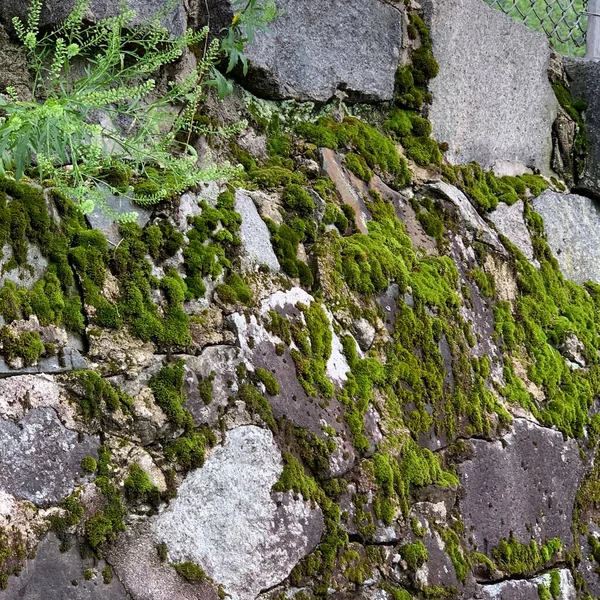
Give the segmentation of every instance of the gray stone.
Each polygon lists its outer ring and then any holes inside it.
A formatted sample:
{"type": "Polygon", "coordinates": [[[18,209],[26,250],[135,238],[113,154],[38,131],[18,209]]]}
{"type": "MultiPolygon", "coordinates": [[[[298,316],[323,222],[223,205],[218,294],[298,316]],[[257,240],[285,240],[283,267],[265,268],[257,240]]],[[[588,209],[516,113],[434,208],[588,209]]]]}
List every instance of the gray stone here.
{"type": "Polygon", "coordinates": [[[506,251],[500,241],[498,236],[478,213],[474,206],[463,192],[454,186],[440,181],[426,186],[429,191],[448,200],[455,205],[460,215],[461,223],[470,232],[474,235],[476,239],[487,244],[499,253],[505,255],[506,251]]]}
{"type": "MultiPolygon", "coordinates": [[[[108,242],[116,246],[121,241],[122,236],[119,232],[119,223],[115,221],[114,216],[102,210],[100,206],[96,205],[91,213],[87,214],[86,217],[91,227],[99,230],[104,234],[108,242]]],[[[131,197],[127,196],[118,196],[111,194],[106,190],[104,195],[107,206],[110,211],[116,213],[137,213],[136,223],[142,227],[147,224],[151,217],[152,211],[144,208],[134,203],[131,197]]]]}
{"type": "Polygon", "coordinates": [[[571,529],[574,500],[585,469],[579,454],[577,443],[571,439],[564,441],[561,432],[541,427],[525,419],[514,419],[513,430],[499,441],[470,440],[474,455],[458,466],[459,477],[465,490],[465,496],[460,502],[460,509],[472,548],[489,555],[503,538],[509,538],[512,533],[519,542],[526,544],[533,538],[538,544],[555,537],[561,538],[564,547],[571,547],[573,539],[571,529]]]}
{"type": "Polygon", "coordinates": [[[0,489],[20,499],[25,499],[39,506],[57,502],[72,491],[77,476],[83,474],[81,470],[81,460],[87,455],[96,456],[99,442],[96,438],[86,435],[79,436],[77,432],[67,429],[60,421],[54,409],[50,408],[37,408],[30,411],[17,423],[8,420],[0,421],[0,489]]]}
{"type": "Polygon", "coordinates": [[[424,0],[423,5],[433,44],[433,51],[440,67],[439,75],[429,83],[433,98],[430,114],[435,139],[449,144],[448,160],[456,165],[476,161],[486,168],[509,164],[519,167],[536,167],[544,173],[549,173],[552,149],[551,133],[558,106],[547,75],[551,52],[545,36],[532,30],[479,0],[424,0]]]}
{"type": "MultiPolygon", "coordinates": [[[[546,573],[530,580],[509,580],[490,585],[480,586],[476,596],[470,600],[515,600],[539,600],[540,596],[537,589],[541,585],[545,587],[549,590],[550,584],[550,575],[546,573]]],[[[570,572],[566,569],[559,569],[560,581],[560,593],[556,600],[575,600],[577,595],[573,578],[570,572]]]]}
{"type": "Polygon", "coordinates": [[[523,254],[530,262],[534,262],[533,248],[529,231],[525,222],[523,211],[524,210],[523,201],[520,200],[511,206],[504,203],[499,203],[495,211],[487,216],[494,224],[499,233],[503,235],[511,241],[523,254]]]}
{"type": "Polygon", "coordinates": [[[107,557],[132,600],[218,600],[217,589],[207,581],[201,584],[191,584],[177,574],[174,568],[160,560],[152,533],[152,526],[154,518],[127,528],[107,550],[107,557]]]}
{"type": "Polygon", "coordinates": [[[254,269],[261,265],[265,265],[274,273],[279,272],[280,266],[270,241],[270,234],[266,225],[260,216],[252,199],[245,190],[237,189],[235,199],[235,208],[242,218],[240,229],[240,235],[242,242],[242,264],[247,269],[254,269]]]}
{"type": "Polygon", "coordinates": [[[35,245],[29,244],[27,250],[26,266],[17,267],[10,270],[4,270],[4,267],[10,263],[13,256],[12,247],[7,243],[2,249],[2,258],[0,261],[0,288],[2,288],[6,282],[10,281],[21,287],[25,287],[30,290],[38,281],[44,277],[48,265],[48,261],[42,254],[39,248],[35,245]]]}
{"type": "Polygon", "coordinates": [[[45,358],[40,358],[36,364],[16,370],[3,359],[5,358],[0,357],[0,378],[7,376],[13,376],[17,374],[56,374],[88,368],[88,363],[78,349],[66,347],[58,355],[45,358]]]}
{"type": "Polygon", "coordinates": [[[576,183],[576,187],[586,190],[595,195],[600,195],[600,60],[587,60],[572,58],[565,58],[565,67],[571,81],[571,93],[575,99],[583,99],[587,104],[585,115],[585,131],[589,146],[583,171],[576,183]]]}
{"type": "MultiPolygon", "coordinates": [[[[75,5],[76,0],[43,0],[43,8],[40,21],[41,26],[49,26],[56,25],[67,17],[75,5]]],[[[86,18],[90,21],[95,22],[121,13],[123,4],[120,0],[91,0],[89,8],[86,12],[86,18]]],[[[136,11],[136,18],[133,22],[138,24],[148,20],[165,8],[165,0],[129,0],[127,6],[136,11]]],[[[19,0],[3,0],[0,4],[0,21],[8,28],[12,28],[12,16],[18,16],[25,20],[30,3],[19,0]]],[[[177,1],[176,7],[162,20],[163,25],[173,34],[180,35],[186,30],[186,18],[182,3],[177,1]]]]}
{"type": "Polygon", "coordinates": [[[597,201],[583,196],[572,194],[563,194],[548,190],[533,201],[533,208],[544,218],[544,227],[548,243],[559,264],[561,271],[566,278],[581,284],[589,280],[600,284],[600,256],[598,250],[600,246],[600,206],[597,201]]]}
{"type": "Polygon", "coordinates": [[[364,318],[359,318],[354,323],[354,331],[356,340],[363,351],[369,350],[372,345],[375,338],[376,332],[375,328],[364,318]]]}
{"type": "Polygon", "coordinates": [[[314,548],[319,541],[323,530],[323,518],[320,510],[301,499],[294,500],[289,494],[280,494],[277,503],[271,495],[271,488],[278,480],[283,470],[282,457],[270,431],[252,426],[245,426],[228,431],[224,445],[209,456],[203,468],[189,473],[169,508],[159,516],[154,525],[156,539],[167,544],[170,560],[175,562],[192,561],[198,564],[216,581],[221,583],[234,600],[253,600],[260,591],[271,587],[284,580],[299,560],[314,548]]]}
{"type": "Polygon", "coordinates": [[[110,584],[105,584],[101,573],[105,566],[104,561],[95,561],[92,557],[83,559],[78,548],[74,545],[66,552],[60,551],[60,542],[54,533],[49,533],[40,543],[34,558],[29,559],[19,577],[9,577],[7,589],[2,592],[2,598],[9,600],[77,600],[127,600],[128,596],[121,582],[114,576],[110,584]],[[90,580],[86,580],[83,575],[86,569],[93,569],[94,577],[90,580]],[[73,585],[72,581],[77,581],[77,585],[73,585]]]}
{"type": "MultiPolygon", "coordinates": [[[[278,0],[277,6],[284,13],[270,25],[270,33],[259,34],[246,50],[249,66],[249,74],[242,84],[258,95],[274,99],[293,98],[305,101],[325,102],[331,99],[339,88],[348,94],[350,101],[387,101],[393,98],[395,72],[398,65],[402,37],[401,16],[399,11],[379,0],[329,0],[323,3],[316,3],[312,0],[278,0]]],[[[211,25],[215,31],[231,22],[233,15],[232,0],[209,0],[211,25]]]]}

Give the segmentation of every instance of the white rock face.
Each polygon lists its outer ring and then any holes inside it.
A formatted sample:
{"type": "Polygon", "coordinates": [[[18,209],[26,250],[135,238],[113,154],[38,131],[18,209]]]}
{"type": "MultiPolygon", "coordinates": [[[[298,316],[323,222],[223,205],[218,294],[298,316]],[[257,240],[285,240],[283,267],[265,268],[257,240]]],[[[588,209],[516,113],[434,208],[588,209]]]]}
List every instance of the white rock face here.
{"type": "Polygon", "coordinates": [[[158,516],[154,526],[156,540],[167,543],[170,561],[175,562],[191,561],[198,564],[236,600],[252,600],[262,591],[285,579],[297,562],[319,542],[323,527],[323,518],[320,510],[301,500],[295,500],[288,494],[283,494],[279,506],[271,496],[271,488],[278,481],[283,469],[282,457],[270,431],[253,426],[244,426],[229,431],[224,445],[220,447],[208,458],[204,467],[190,473],[178,490],[178,495],[167,511],[158,516]]]}

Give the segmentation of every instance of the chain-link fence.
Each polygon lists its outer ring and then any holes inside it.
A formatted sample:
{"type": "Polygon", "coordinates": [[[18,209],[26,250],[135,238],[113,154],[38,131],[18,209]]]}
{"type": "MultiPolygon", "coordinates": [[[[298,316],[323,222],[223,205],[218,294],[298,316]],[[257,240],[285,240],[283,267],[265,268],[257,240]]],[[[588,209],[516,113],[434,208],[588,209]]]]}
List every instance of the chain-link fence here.
{"type": "Polygon", "coordinates": [[[587,0],[485,0],[488,4],[501,10],[516,19],[522,21],[531,28],[545,33],[556,50],[562,54],[579,56],[585,54],[587,24],[588,26],[587,0]]]}

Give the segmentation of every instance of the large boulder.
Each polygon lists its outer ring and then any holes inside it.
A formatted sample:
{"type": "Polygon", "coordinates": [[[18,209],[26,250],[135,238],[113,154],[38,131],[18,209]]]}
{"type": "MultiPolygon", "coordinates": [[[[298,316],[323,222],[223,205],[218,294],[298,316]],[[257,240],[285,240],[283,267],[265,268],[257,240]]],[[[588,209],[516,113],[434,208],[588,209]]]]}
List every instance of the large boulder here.
{"type": "Polygon", "coordinates": [[[600,283],[600,263],[598,249],[600,245],[600,206],[597,201],[583,196],[572,194],[563,194],[548,190],[533,201],[533,208],[544,218],[544,227],[548,243],[553,253],[556,257],[561,270],[565,277],[580,284],[590,281],[600,283]]]}
{"type": "Polygon", "coordinates": [[[600,61],[574,58],[565,58],[565,66],[571,82],[571,93],[575,99],[581,99],[586,102],[585,123],[586,136],[589,144],[584,169],[577,183],[577,187],[588,191],[595,195],[600,195],[600,61]]]}
{"type": "Polygon", "coordinates": [[[481,0],[426,0],[423,4],[433,43],[433,51],[440,67],[439,75],[429,83],[433,101],[430,114],[435,139],[449,144],[447,157],[452,163],[463,164],[476,161],[486,168],[521,170],[525,167],[534,167],[545,173],[549,172],[552,149],[551,131],[559,108],[547,76],[551,52],[546,38],[487,5],[481,0]]]}
{"type": "MultiPolygon", "coordinates": [[[[53,26],[65,19],[76,4],[76,0],[43,0],[43,8],[40,21],[41,26],[53,26]]],[[[86,17],[89,21],[96,22],[105,18],[117,15],[122,11],[123,2],[119,0],[90,0],[90,5],[86,13],[86,17]]],[[[135,23],[142,23],[164,10],[167,3],[163,0],[129,0],[128,7],[136,11],[135,23]]],[[[0,4],[0,20],[7,28],[12,29],[12,17],[17,16],[25,20],[30,5],[29,1],[15,0],[3,0],[0,4]]],[[[179,0],[172,10],[165,15],[162,20],[164,26],[175,35],[184,33],[186,26],[186,17],[183,5],[179,0]]]]}
{"type": "MultiPolygon", "coordinates": [[[[394,75],[397,68],[402,37],[401,16],[398,10],[379,0],[329,0],[325,2],[310,0],[278,0],[277,5],[283,14],[270,25],[270,33],[260,33],[246,50],[249,66],[249,75],[243,84],[259,96],[277,99],[293,98],[305,101],[325,102],[333,97],[337,89],[345,91],[352,101],[385,101],[393,99],[394,75]]],[[[233,17],[232,0],[208,0],[213,31],[230,24],[233,17]]]]}

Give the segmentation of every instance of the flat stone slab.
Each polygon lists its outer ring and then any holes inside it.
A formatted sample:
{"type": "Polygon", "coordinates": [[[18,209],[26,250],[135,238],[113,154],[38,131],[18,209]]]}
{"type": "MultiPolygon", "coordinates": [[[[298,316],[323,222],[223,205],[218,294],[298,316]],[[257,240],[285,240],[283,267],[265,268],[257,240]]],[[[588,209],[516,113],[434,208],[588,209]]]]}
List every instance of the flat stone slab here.
{"type": "Polygon", "coordinates": [[[87,369],[88,365],[87,361],[77,349],[67,347],[62,351],[60,356],[53,356],[39,359],[38,363],[21,369],[14,369],[7,365],[6,361],[0,357],[0,378],[26,374],[58,374],[78,370],[87,369]]]}
{"type": "Polygon", "coordinates": [[[499,441],[469,440],[474,452],[473,458],[458,465],[458,472],[466,495],[459,503],[468,538],[472,543],[473,549],[489,555],[493,548],[513,534],[520,543],[527,544],[533,538],[538,544],[555,537],[561,538],[564,547],[571,547],[573,542],[571,529],[574,500],[585,470],[575,440],[564,441],[561,432],[539,426],[525,419],[514,419],[513,430],[499,441]]]}
{"type": "MultiPolygon", "coordinates": [[[[277,0],[277,7],[283,14],[269,25],[270,33],[259,33],[245,51],[249,64],[249,72],[242,85],[260,96],[276,99],[292,98],[303,101],[325,102],[331,99],[338,89],[346,91],[351,101],[387,101],[393,99],[394,75],[398,65],[402,38],[401,12],[379,0],[329,0],[325,2],[310,0],[277,0]]],[[[208,0],[213,32],[230,24],[233,17],[232,0],[208,0]]]]}
{"type": "Polygon", "coordinates": [[[234,600],[253,600],[261,591],[272,587],[286,578],[292,569],[320,540],[323,529],[323,517],[320,509],[300,499],[296,500],[289,494],[282,494],[277,504],[271,495],[271,488],[278,480],[283,470],[282,457],[270,431],[252,426],[243,426],[227,432],[225,443],[209,456],[203,468],[193,471],[186,477],[170,507],[158,517],[154,525],[155,539],[167,544],[170,561],[175,562],[191,561],[200,565],[210,577],[221,584],[234,600]]]}
{"type": "MultiPolygon", "coordinates": [[[[539,600],[540,596],[538,592],[538,586],[545,586],[549,591],[550,581],[550,575],[547,573],[529,580],[508,580],[495,584],[480,586],[477,595],[470,600],[539,600]]],[[[560,593],[556,600],[575,600],[577,596],[573,578],[570,572],[566,569],[559,569],[560,581],[560,593]]]]}
{"type": "Polygon", "coordinates": [[[97,457],[98,439],[66,428],[61,422],[53,408],[43,407],[32,409],[16,423],[11,420],[0,421],[0,489],[18,499],[28,500],[39,507],[58,502],[72,491],[78,475],[82,475],[81,462],[86,455],[97,457]]]}
{"type": "Polygon", "coordinates": [[[600,284],[600,202],[586,197],[573,194],[563,194],[548,190],[533,201],[533,208],[544,218],[544,227],[548,243],[565,277],[580,284],[590,281],[600,284]]]}
{"type": "Polygon", "coordinates": [[[551,51],[545,36],[530,29],[480,0],[426,0],[422,3],[430,30],[434,54],[440,66],[439,75],[430,82],[429,88],[433,95],[433,103],[429,114],[435,139],[450,145],[446,156],[452,164],[466,164],[475,160],[484,168],[498,168],[506,163],[517,166],[538,168],[544,173],[549,173],[552,150],[551,132],[558,106],[547,75],[551,51]]]}

